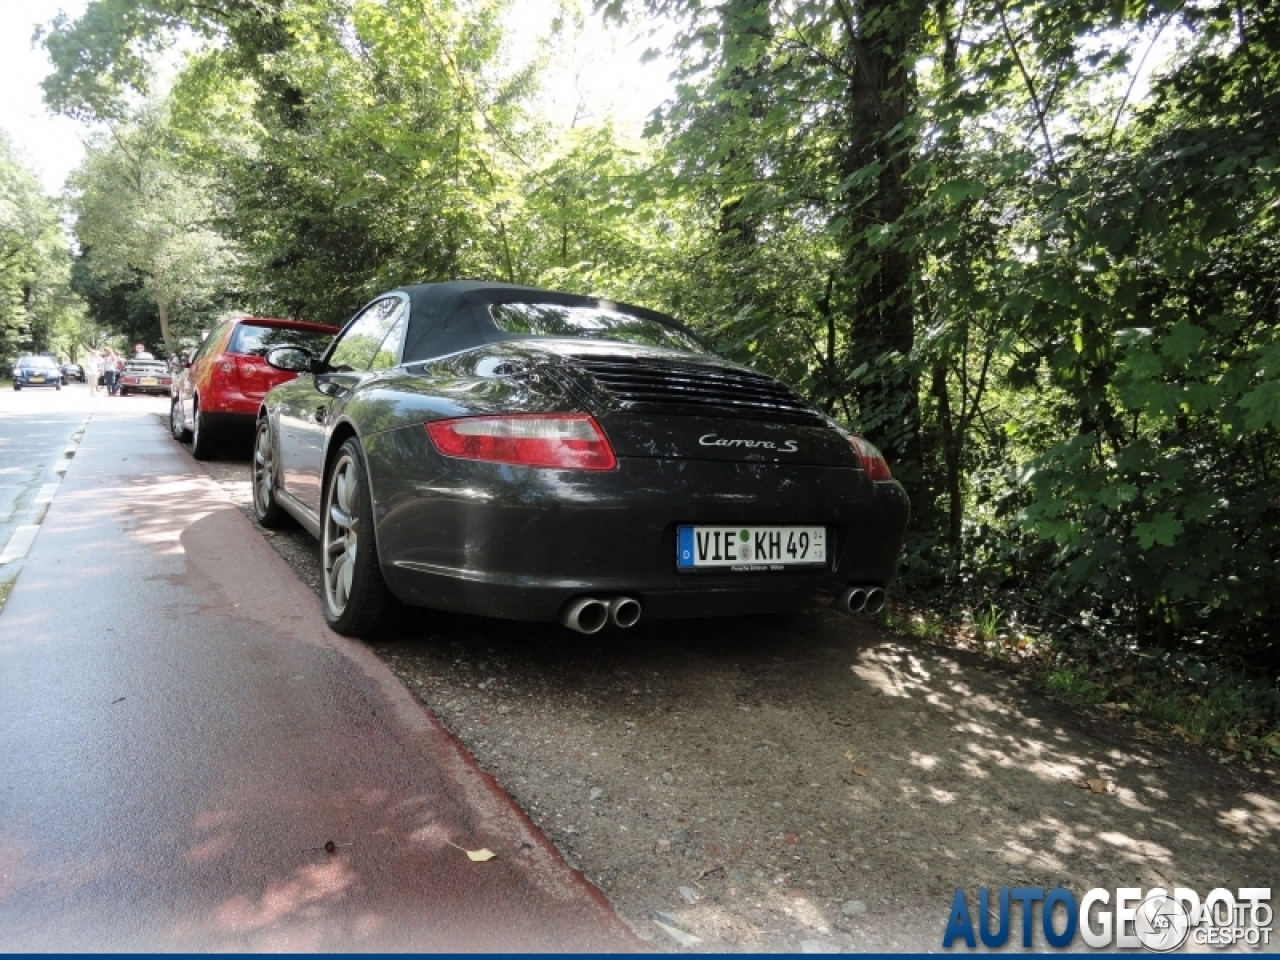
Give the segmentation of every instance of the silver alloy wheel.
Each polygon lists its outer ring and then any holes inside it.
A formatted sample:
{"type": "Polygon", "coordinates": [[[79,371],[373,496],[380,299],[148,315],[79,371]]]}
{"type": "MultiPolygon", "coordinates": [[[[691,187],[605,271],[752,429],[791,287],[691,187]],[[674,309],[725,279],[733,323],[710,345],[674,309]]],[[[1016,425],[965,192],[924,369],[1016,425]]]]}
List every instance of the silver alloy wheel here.
{"type": "Polygon", "coordinates": [[[180,438],[186,431],[185,425],[181,409],[181,405],[178,399],[174,398],[171,403],[171,432],[176,439],[180,438]]]}
{"type": "Polygon", "coordinates": [[[255,443],[253,468],[253,494],[258,515],[264,516],[271,509],[273,484],[275,473],[275,456],[269,423],[264,419],[259,424],[255,443]]]}
{"type": "Polygon", "coordinates": [[[192,443],[193,449],[199,449],[200,419],[200,413],[198,404],[193,404],[193,420],[191,433],[192,435],[192,443]]]}
{"type": "Polygon", "coordinates": [[[350,598],[359,539],[356,509],[359,480],[357,464],[350,455],[344,453],[337,462],[330,476],[328,494],[325,501],[328,507],[323,523],[322,550],[326,601],[333,616],[341,616],[350,598]]]}

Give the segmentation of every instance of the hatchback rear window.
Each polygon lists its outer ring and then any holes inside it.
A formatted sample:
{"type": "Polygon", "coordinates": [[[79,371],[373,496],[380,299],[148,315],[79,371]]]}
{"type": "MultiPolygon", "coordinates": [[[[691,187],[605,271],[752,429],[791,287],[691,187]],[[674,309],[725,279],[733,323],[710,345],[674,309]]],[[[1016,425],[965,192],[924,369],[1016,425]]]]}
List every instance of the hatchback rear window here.
{"type": "Polygon", "coordinates": [[[293,346],[303,348],[317,356],[325,351],[332,339],[332,334],[280,327],[257,326],[241,323],[237,328],[227,348],[227,352],[263,356],[271,349],[281,346],[293,346]]]}

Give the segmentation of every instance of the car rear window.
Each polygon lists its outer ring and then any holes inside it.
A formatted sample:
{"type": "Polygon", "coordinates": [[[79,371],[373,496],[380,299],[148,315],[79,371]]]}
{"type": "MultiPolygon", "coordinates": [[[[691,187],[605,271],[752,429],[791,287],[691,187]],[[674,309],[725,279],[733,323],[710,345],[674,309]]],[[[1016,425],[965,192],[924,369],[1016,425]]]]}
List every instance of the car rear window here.
{"type": "Polygon", "coordinates": [[[136,360],[131,359],[126,361],[123,369],[130,372],[147,373],[168,373],[167,365],[162,361],[136,360]]]}
{"type": "Polygon", "coordinates": [[[267,327],[241,323],[237,328],[227,348],[228,353],[264,355],[271,349],[281,346],[293,346],[303,348],[317,356],[325,351],[332,339],[332,334],[281,327],[267,327]]]}
{"type": "Polygon", "coordinates": [[[693,337],[678,329],[653,319],[599,307],[572,306],[542,303],[505,303],[490,305],[491,315],[496,325],[505,332],[538,336],[601,339],[699,352],[707,352],[693,337]]]}

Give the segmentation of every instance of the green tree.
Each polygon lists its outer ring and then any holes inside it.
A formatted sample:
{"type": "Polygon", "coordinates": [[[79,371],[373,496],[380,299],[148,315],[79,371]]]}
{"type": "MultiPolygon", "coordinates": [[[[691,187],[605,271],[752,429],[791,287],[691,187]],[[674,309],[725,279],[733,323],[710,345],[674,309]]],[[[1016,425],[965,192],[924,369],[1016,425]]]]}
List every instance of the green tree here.
{"type": "Polygon", "coordinates": [[[0,355],[11,355],[19,350],[50,350],[75,357],[84,305],[69,290],[71,260],[56,204],[43,193],[35,176],[18,160],[7,137],[0,132],[0,355]]]}
{"type": "Polygon", "coordinates": [[[209,225],[214,214],[212,183],[181,169],[173,153],[164,107],[149,107],[132,123],[114,127],[90,145],[83,163],[70,180],[76,235],[92,271],[107,285],[139,284],[155,304],[161,340],[172,350],[179,333],[191,330],[203,307],[221,296],[234,263],[234,249],[209,225]]]}

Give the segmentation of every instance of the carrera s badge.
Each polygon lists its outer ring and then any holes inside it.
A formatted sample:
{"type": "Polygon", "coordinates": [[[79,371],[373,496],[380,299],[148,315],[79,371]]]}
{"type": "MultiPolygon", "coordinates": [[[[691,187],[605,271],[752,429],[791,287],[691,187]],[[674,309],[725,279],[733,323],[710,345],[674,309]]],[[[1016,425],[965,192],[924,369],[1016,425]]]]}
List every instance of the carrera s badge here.
{"type": "Polygon", "coordinates": [[[780,453],[793,453],[798,451],[798,443],[793,440],[786,440],[780,445],[773,441],[765,440],[733,439],[718,437],[715,433],[700,436],[699,443],[704,446],[773,450],[780,453]]]}

